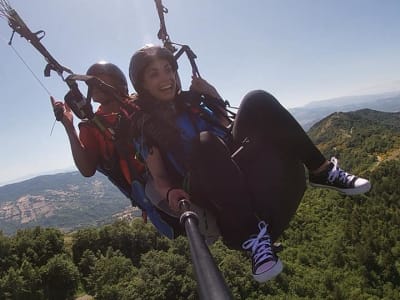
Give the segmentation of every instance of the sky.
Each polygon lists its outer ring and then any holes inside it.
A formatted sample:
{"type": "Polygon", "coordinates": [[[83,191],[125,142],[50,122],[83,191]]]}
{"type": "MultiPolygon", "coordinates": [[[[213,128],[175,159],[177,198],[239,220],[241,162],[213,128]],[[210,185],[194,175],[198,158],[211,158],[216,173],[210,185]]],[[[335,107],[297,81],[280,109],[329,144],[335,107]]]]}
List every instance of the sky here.
{"type": "MultiPolygon", "coordinates": [[[[221,95],[234,106],[239,105],[241,98],[250,90],[263,89],[273,93],[286,108],[302,106],[310,102],[344,96],[400,90],[400,0],[246,0],[162,0],[169,12],[165,17],[168,34],[173,42],[189,45],[197,56],[197,63],[201,76],[217,87],[221,95]]],[[[74,169],[69,143],[62,124],[56,123],[52,132],[54,117],[49,99],[49,94],[61,100],[68,90],[66,85],[56,73],[44,78],[45,59],[26,40],[15,34],[11,48],[8,44],[12,31],[5,18],[0,19],[0,186],[38,175],[74,169]]],[[[160,26],[154,0],[7,0],[33,32],[44,30],[46,34],[41,42],[59,63],[70,68],[75,74],[84,74],[89,66],[97,61],[104,60],[117,64],[127,75],[130,57],[138,49],[147,43],[160,44],[157,35],[160,26]]],[[[182,57],[179,62],[180,74],[184,89],[189,86],[191,73],[188,61],[182,57]]],[[[76,125],[80,120],[75,118],[76,125]]]]}

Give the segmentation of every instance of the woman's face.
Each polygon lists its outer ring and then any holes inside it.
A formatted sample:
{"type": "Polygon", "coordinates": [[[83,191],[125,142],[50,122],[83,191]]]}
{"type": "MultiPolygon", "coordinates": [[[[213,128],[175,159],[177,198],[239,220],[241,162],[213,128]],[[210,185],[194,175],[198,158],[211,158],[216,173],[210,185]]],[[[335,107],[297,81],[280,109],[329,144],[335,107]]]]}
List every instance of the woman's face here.
{"type": "Polygon", "coordinates": [[[156,59],[147,66],[144,71],[143,76],[143,88],[151,95],[157,99],[161,101],[171,101],[175,98],[177,90],[176,72],[173,69],[168,61],[164,59],[156,59]]]}

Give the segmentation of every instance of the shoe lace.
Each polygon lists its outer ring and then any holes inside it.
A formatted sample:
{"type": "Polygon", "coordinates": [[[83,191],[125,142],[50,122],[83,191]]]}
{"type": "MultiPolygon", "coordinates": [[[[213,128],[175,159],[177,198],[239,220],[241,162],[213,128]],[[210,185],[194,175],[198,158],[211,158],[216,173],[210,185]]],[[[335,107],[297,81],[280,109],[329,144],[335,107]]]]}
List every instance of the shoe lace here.
{"type": "Polygon", "coordinates": [[[334,157],[332,157],[331,160],[332,164],[333,162],[333,167],[329,173],[328,177],[328,181],[331,183],[332,183],[336,180],[345,184],[347,184],[352,181],[355,176],[346,172],[340,168],[339,168],[338,164],[338,160],[334,157]]]}
{"type": "Polygon", "coordinates": [[[269,235],[267,232],[267,225],[264,221],[260,221],[258,225],[260,231],[257,236],[251,238],[247,240],[242,244],[242,248],[245,250],[251,249],[252,253],[252,256],[254,260],[254,265],[261,261],[269,258],[273,257],[273,252],[271,246],[271,240],[269,235]]]}

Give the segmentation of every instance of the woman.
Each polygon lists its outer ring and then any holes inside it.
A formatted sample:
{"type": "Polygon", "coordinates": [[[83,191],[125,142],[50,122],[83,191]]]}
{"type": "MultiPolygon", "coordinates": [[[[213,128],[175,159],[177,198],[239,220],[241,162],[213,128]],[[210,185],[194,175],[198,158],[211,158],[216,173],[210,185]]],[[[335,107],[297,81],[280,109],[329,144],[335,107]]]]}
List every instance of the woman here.
{"type": "Polygon", "coordinates": [[[242,248],[251,252],[253,277],[260,282],[268,280],[281,273],[282,264],[273,251],[271,244],[285,229],[296,210],[305,190],[304,163],[310,171],[310,180],[319,185],[334,188],[344,193],[350,194],[366,192],[370,187],[369,181],[344,172],[334,163],[327,161],[300,126],[273,96],[263,91],[253,91],[243,99],[232,128],[221,107],[224,103],[215,88],[201,78],[193,77],[189,92],[180,91],[177,62],[169,50],[155,46],[147,46],[136,52],[130,62],[130,78],[139,96],[137,103],[142,112],[136,114],[134,122],[137,130],[136,142],[154,181],[155,187],[161,197],[165,198],[172,210],[179,211],[178,203],[183,197],[213,212],[225,243],[234,248],[242,248]]]}

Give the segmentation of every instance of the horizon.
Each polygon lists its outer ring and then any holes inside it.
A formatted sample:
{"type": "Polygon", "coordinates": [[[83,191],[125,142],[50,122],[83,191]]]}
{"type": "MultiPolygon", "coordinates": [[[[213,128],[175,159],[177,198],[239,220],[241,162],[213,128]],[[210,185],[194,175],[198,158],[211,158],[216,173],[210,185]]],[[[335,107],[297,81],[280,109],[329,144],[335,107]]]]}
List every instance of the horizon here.
{"type": "MultiPolygon", "coordinates": [[[[54,169],[44,170],[40,172],[33,174],[27,174],[24,176],[12,179],[8,181],[2,182],[0,180],[0,188],[8,185],[18,183],[32,179],[37,177],[49,175],[54,175],[63,173],[80,172],[73,163],[71,166],[65,168],[59,169],[54,169]]],[[[315,104],[320,104],[324,102],[328,103],[335,99],[340,100],[338,99],[343,99],[357,97],[368,97],[388,95],[388,94],[395,95],[400,95],[400,88],[399,90],[389,91],[381,93],[375,94],[350,95],[348,96],[337,97],[329,99],[320,100],[312,101],[301,106],[296,107],[288,108],[289,110],[299,108],[307,108],[315,104]]],[[[361,104],[367,104],[374,101],[374,100],[371,101],[361,102],[361,104]]],[[[96,174],[100,174],[97,171],[96,174]]],[[[330,107],[329,106],[324,107],[330,107]]],[[[313,109],[313,107],[310,108],[313,109]]]]}
{"type": "Polygon", "coordinates": [[[19,183],[33,179],[37,177],[49,175],[53,175],[65,173],[75,172],[79,172],[79,170],[73,165],[71,165],[71,166],[64,169],[45,170],[41,172],[34,174],[28,174],[24,176],[17,178],[11,179],[8,181],[4,182],[0,182],[0,188],[5,186],[19,183]]]}

